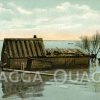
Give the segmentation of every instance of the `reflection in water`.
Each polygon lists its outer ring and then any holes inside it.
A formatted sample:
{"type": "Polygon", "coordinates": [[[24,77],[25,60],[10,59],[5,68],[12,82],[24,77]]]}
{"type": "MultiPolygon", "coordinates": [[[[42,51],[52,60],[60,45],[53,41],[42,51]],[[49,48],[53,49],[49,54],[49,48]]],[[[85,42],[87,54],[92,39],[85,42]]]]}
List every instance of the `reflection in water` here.
{"type": "Polygon", "coordinates": [[[33,83],[33,82],[28,83],[30,82],[26,83],[21,81],[16,83],[10,82],[6,82],[2,81],[2,88],[3,94],[4,92],[3,98],[6,98],[12,95],[16,95],[20,97],[21,98],[35,97],[39,97],[43,96],[42,90],[43,92],[44,89],[44,83],[36,82],[33,83]]]}
{"type": "MultiPolygon", "coordinates": [[[[53,100],[51,99],[47,99],[53,97],[55,97],[59,100],[62,100],[58,98],[60,97],[58,96],[63,95],[63,97],[67,98],[67,96],[73,97],[76,92],[77,95],[80,95],[80,99],[81,97],[81,92],[84,91],[85,95],[87,95],[87,99],[88,98],[88,94],[89,94],[91,90],[94,92],[94,88],[95,89],[95,93],[96,92],[100,90],[100,83],[97,84],[93,82],[92,81],[88,83],[88,81],[84,81],[84,79],[81,84],[80,81],[84,72],[88,72],[86,73],[91,74],[96,71],[96,66],[98,65],[98,69],[99,69],[99,65],[98,64],[95,64],[90,63],[90,69],[86,68],[88,69],[73,69],[75,70],[69,69],[70,70],[66,69],[63,71],[66,71],[67,75],[67,79],[68,78],[70,77],[70,72],[73,72],[71,73],[72,75],[71,79],[74,80],[75,80],[77,76],[76,74],[77,70],[79,73],[79,77],[78,82],[71,83],[71,82],[67,80],[63,85],[64,86],[59,86],[57,87],[54,82],[54,77],[52,76],[47,75],[46,77],[46,75],[42,75],[43,82],[42,83],[39,81],[34,82],[30,82],[26,83],[20,80],[19,82],[15,83],[2,81],[2,88],[3,94],[4,92],[3,98],[7,98],[7,99],[8,100],[8,97],[12,96],[13,94],[14,96],[17,95],[19,99],[20,98],[33,98],[37,99],[34,97],[41,97],[41,100],[53,100]],[[55,90],[57,90],[59,94],[53,94],[55,90]],[[86,91],[83,90],[82,86],[85,87],[86,87],[86,91]],[[65,90],[66,86],[66,84],[68,88],[66,89],[65,90]],[[70,96],[70,95],[72,93],[74,94],[72,94],[73,96],[70,96]],[[50,97],[50,94],[52,94],[52,96],[50,97]],[[85,83],[87,84],[82,84],[85,83]],[[45,90],[44,88],[45,86],[45,90]],[[93,90],[91,89],[93,88],[93,90]],[[99,90],[96,90],[98,89],[99,89],[99,90]],[[44,99],[45,97],[46,99],[44,99]],[[65,91],[67,92],[64,92],[65,91]]],[[[63,74],[62,73],[58,73],[57,77],[58,79],[62,79],[63,74]]],[[[46,71],[43,73],[47,73],[54,74],[55,71],[46,71]]],[[[31,74],[33,75],[29,75],[33,77],[35,75],[31,74]]],[[[8,75],[7,71],[6,74],[8,75]]],[[[14,74],[13,77],[15,77],[14,74]]],[[[68,99],[71,100],[73,99],[68,99]]],[[[100,77],[100,74],[99,75],[100,77]]],[[[89,77],[90,79],[90,76],[89,77]]]]}
{"type": "Polygon", "coordinates": [[[100,92],[100,64],[97,59],[95,63],[90,62],[90,77],[92,80],[90,83],[89,81],[89,86],[91,86],[92,90],[95,92],[100,92]],[[93,78],[94,79],[92,79],[92,78],[93,78]]]}
{"type": "MultiPolygon", "coordinates": [[[[16,95],[20,97],[21,98],[26,98],[33,97],[31,98],[36,97],[42,97],[43,96],[44,86],[45,82],[50,81],[48,80],[53,79],[53,76],[47,76],[43,75],[41,76],[43,80],[43,82],[38,81],[32,82],[33,81],[30,82],[23,82],[21,79],[21,73],[15,74],[13,74],[13,79],[16,79],[16,75],[18,75],[19,79],[19,81],[17,82],[10,82],[12,81],[8,80],[8,77],[10,73],[9,72],[5,72],[5,73],[7,76],[7,78],[8,82],[2,81],[2,88],[3,94],[3,98],[8,98],[9,96],[16,95]]],[[[29,77],[30,76],[32,80],[33,80],[34,74],[30,74],[26,75],[27,77],[24,77],[27,79],[28,75],[29,77]]],[[[53,71],[49,72],[51,71],[47,72],[48,73],[53,73],[53,71]]]]}
{"type": "MultiPolygon", "coordinates": [[[[50,75],[51,76],[42,75],[43,82],[38,81],[32,82],[33,81],[29,82],[24,82],[21,80],[19,82],[15,82],[7,81],[9,82],[2,81],[2,88],[3,94],[4,92],[3,98],[8,98],[9,96],[16,95],[20,97],[21,98],[36,97],[41,97],[43,96],[44,86],[45,85],[47,85],[44,83],[52,81],[54,82],[54,76],[50,75]]],[[[70,76],[69,77],[70,73],[69,75],[70,71],[72,75],[71,79],[75,80],[77,76],[76,74],[78,70],[79,72],[79,78],[78,82],[82,76],[82,74],[84,71],[88,73],[88,69],[76,69],[72,70],[72,69],[70,70],[66,69],[68,70],[63,70],[66,72],[67,76],[68,79],[70,76]]],[[[57,76],[57,80],[60,79],[64,79],[64,78],[61,73],[58,73],[57,76]]],[[[44,72],[47,73],[54,74],[55,71],[48,71],[44,72]]],[[[33,80],[34,75],[35,74],[28,74],[33,80]]],[[[21,79],[21,74],[22,73],[18,73],[19,78],[21,79]]],[[[13,73],[13,78],[16,79],[16,76],[17,74],[14,75],[13,73]]],[[[65,84],[69,83],[68,82],[68,80],[66,80],[65,84]]],[[[7,76],[9,75],[9,72],[6,72],[7,76]]],[[[27,80],[27,77],[26,78],[27,80]]]]}

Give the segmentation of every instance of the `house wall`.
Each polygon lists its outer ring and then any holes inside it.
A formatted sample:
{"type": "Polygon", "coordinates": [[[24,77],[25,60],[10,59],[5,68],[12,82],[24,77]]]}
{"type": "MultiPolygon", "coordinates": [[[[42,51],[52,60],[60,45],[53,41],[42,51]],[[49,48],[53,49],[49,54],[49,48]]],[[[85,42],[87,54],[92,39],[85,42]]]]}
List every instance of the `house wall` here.
{"type": "Polygon", "coordinates": [[[72,57],[68,58],[70,57],[66,58],[61,57],[57,58],[40,58],[40,62],[39,60],[32,60],[32,64],[31,68],[33,69],[38,68],[78,68],[79,67],[80,68],[86,66],[84,67],[89,67],[89,57],[76,57],[72,58],[74,57],[70,58],[72,57]]]}
{"type": "Polygon", "coordinates": [[[9,59],[9,65],[11,69],[15,68],[16,69],[21,69],[26,68],[27,64],[27,59],[9,59]]]}
{"type": "Polygon", "coordinates": [[[8,60],[7,64],[7,68],[16,69],[25,69],[29,70],[34,69],[32,70],[37,69],[50,69],[65,68],[85,68],[83,67],[88,68],[89,66],[89,57],[48,57],[46,58],[39,58],[28,60],[27,58],[23,59],[25,58],[21,59],[8,59],[7,62],[8,60]],[[30,61],[32,62],[27,62],[30,61]]]}

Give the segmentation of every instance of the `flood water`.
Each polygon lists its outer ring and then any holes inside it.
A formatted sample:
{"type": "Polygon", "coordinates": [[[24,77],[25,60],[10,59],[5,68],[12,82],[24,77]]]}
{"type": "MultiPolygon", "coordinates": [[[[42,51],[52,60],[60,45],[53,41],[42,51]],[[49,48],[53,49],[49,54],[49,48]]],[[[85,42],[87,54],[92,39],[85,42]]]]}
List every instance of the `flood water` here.
{"type": "MultiPolygon", "coordinates": [[[[25,82],[21,80],[20,79],[20,75],[23,73],[20,73],[18,74],[19,78],[18,82],[5,81],[1,81],[0,84],[0,100],[63,100],[95,100],[93,99],[99,100],[100,98],[100,81],[99,83],[89,82],[86,80],[82,80],[81,82],[82,74],[82,73],[87,72],[89,71],[85,69],[84,69],[80,71],[80,68],[78,71],[80,72],[78,81],[75,81],[77,75],[73,74],[71,78],[74,81],[67,80],[69,79],[68,77],[70,76],[67,76],[68,79],[62,83],[62,81],[60,79],[64,80],[64,77],[58,76],[62,74],[59,74],[57,77],[57,81],[54,80],[54,76],[49,76],[41,75],[42,80],[42,83],[40,79],[33,82],[35,76],[33,75],[35,74],[26,74],[26,80],[28,76],[30,76],[32,80],[29,82],[25,82]]],[[[6,72],[5,75],[9,76],[10,72],[6,72]]],[[[69,75],[68,71],[66,71],[67,75],[69,75]]],[[[44,72],[47,73],[51,73],[49,70],[48,72],[44,72]]],[[[89,74],[88,73],[88,78],[90,78],[89,74]]],[[[73,73],[75,73],[76,73],[74,69],[73,73]]],[[[16,77],[14,76],[13,76],[14,78],[16,77]]]]}
{"type": "MultiPolygon", "coordinates": [[[[10,74],[10,72],[0,72],[4,76],[4,74],[7,78],[7,80],[5,81],[0,80],[0,100],[96,100],[100,100],[100,84],[99,80],[100,76],[100,66],[97,61],[95,64],[90,63],[89,69],[84,69],[66,70],[62,71],[62,73],[57,74],[56,80],[55,81],[55,76],[56,70],[52,71],[48,71],[42,72],[40,73],[46,73],[51,75],[47,75],[41,74],[42,82],[39,76],[37,76],[39,80],[33,81],[35,78],[35,74],[26,74],[25,80],[26,79],[29,77],[31,77],[31,81],[27,82],[23,82],[21,75],[23,75],[23,73],[19,73],[12,75],[14,79],[17,78],[18,78],[18,82],[12,82],[8,79],[10,74]],[[92,77],[97,79],[91,80],[91,78],[93,73],[94,73],[97,72],[97,76],[96,74],[95,77],[92,77]],[[17,75],[17,77],[13,76],[16,75],[17,75]],[[66,77],[64,76],[65,74],[66,76],[66,77]],[[77,78],[78,76],[78,80],[77,78]],[[70,80],[71,78],[71,82],[70,80]]],[[[57,47],[62,48],[68,48],[69,46],[73,48],[76,48],[76,42],[74,42],[69,44],[68,45],[69,41],[45,41],[45,47],[48,48],[53,48],[57,47]]],[[[2,42],[1,40],[0,47],[0,51],[2,48],[2,42]]],[[[3,77],[4,80],[5,77],[3,77]]],[[[71,40],[70,42],[72,42],[71,40]]]]}

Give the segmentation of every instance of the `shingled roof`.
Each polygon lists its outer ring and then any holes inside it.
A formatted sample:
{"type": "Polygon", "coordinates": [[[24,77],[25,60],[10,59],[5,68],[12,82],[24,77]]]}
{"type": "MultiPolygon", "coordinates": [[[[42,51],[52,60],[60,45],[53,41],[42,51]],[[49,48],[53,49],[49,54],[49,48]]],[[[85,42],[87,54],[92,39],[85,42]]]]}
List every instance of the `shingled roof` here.
{"type": "Polygon", "coordinates": [[[44,51],[44,46],[42,38],[16,38],[18,39],[14,38],[13,39],[11,38],[8,38],[4,39],[4,40],[2,52],[2,54],[6,53],[7,55],[7,57],[12,58],[16,58],[31,57],[38,57],[45,56],[45,51],[44,53],[45,49],[44,51]]]}

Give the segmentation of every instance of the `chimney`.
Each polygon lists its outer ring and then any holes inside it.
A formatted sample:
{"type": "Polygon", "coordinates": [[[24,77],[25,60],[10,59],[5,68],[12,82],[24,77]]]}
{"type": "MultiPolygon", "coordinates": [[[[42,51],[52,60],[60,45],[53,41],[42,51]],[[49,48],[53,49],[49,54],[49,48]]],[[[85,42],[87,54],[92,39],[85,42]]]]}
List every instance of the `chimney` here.
{"type": "Polygon", "coordinates": [[[34,34],[33,38],[37,38],[36,34],[35,36],[34,34]]]}

